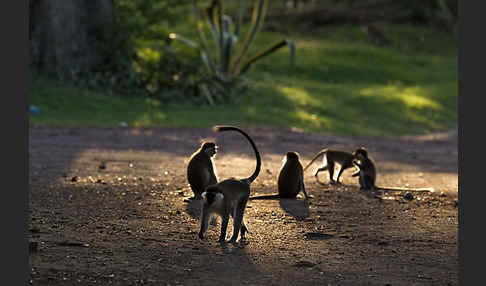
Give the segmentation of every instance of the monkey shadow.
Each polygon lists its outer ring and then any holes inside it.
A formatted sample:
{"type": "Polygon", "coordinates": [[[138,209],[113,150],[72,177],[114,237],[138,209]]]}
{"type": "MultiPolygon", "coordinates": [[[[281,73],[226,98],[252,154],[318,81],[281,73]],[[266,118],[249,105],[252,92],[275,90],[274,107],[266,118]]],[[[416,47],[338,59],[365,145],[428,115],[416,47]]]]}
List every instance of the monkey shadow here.
{"type": "Polygon", "coordinates": [[[280,206],[283,210],[291,215],[298,221],[304,220],[308,217],[310,213],[309,208],[310,203],[306,200],[296,199],[283,199],[283,198],[279,200],[280,206]]]}
{"type": "Polygon", "coordinates": [[[199,219],[201,214],[203,201],[202,199],[198,200],[190,200],[186,202],[186,213],[194,219],[199,219]]]}
{"type": "Polygon", "coordinates": [[[223,254],[231,254],[240,253],[240,251],[246,248],[246,246],[250,244],[249,240],[247,239],[243,240],[239,239],[238,241],[233,243],[227,242],[223,242],[219,243],[219,246],[223,254]]]}
{"type": "MultiPolygon", "coordinates": [[[[235,243],[219,243],[207,248],[211,259],[204,260],[205,266],[209,266],[214,272],[218,274],[218,278],[222,278],[228,281],[245,281],[250,285],[258,285],[257,281],[262,281],[264,274],[258,265],[256,265],[254,259],[247,253],[253,243],[257,244],[258,242],[250,235],[244,243],[240,240],[235,243]],[[249,245],[248,249],[245,248],[249,245]]],[[[235,283],[239,285],[241,283],[235,283]]]]}

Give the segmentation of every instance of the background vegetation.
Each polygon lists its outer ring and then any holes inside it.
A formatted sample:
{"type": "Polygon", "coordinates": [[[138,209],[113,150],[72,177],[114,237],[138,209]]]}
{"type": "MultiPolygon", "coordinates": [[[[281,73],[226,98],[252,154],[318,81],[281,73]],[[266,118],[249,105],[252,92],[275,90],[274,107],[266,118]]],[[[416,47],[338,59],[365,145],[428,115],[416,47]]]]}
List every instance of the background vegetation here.
{"type": "MultiPolygon", "coordinates": [[[[101,61],[83,73],[63,75],[59,72],[51,72],[33,59],[29,101],[41,110],[39,114],[30,116],[31,123],[70,126],[116,126],[123,122],[130,126],[197,126],[204,127],[224,123],[246,126],[289,126],[311,131],[356,135],[396,135],[430,132],[454,127],[457,121],[457,42],[455,31],[457,4],[453,1],[338,1],[270,1],[266,18],[248,51],[247,60],[280,39],[291,39],[296,48],[294,66],[289,65],[290,49],[281,49],[253,64],[244,78],[248,87],[233,100],[211,103],[200,91],[201,83],[205,83],[207,71],[198,50],[178,42],[167,41],[169,33],[177,33],[195,42],[199,40],[192,11],[192,1],[148,1],[116,0],[114,8],[114,22],[105,28],[110,32],[98,44],[101,61]],[[372,33],[374,27],[378,32],[377,36],[372,33]]],[[[243,16],[242,34],[250,30],[252,1],[242,1],[247,3],[243,16]]],[[[235,20],[238,13],[236,1],[223,1],[227,12],[235,20]]],[[[202,8],[211,1],[199,1],[202,8]]]]}

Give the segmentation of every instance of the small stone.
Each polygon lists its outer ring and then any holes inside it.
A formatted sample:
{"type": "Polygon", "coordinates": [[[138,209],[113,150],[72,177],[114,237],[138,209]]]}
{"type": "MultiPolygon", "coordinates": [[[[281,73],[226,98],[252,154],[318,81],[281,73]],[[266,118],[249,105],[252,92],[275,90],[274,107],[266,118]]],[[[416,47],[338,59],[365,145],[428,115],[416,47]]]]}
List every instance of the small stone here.
{"type": "Polygon", "coordinates": [[[403,196],[406,200],[410,201],[414,199],[414,196],[409,192],[408,192],[403,196]]]}

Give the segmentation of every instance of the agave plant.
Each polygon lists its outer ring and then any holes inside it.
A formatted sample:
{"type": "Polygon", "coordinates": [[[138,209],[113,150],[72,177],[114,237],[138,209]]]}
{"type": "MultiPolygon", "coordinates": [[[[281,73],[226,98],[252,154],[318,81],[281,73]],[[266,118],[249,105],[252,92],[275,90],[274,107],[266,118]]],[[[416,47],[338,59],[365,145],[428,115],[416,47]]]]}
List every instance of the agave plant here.
{"type": "Polygon", "coordinates": [[[228,99],[236,99],[246,88],[246,82],[244,76],[252,64],[270,54],[285,46],[290,47],[290,64],[293,68],[295,46],[292,41],[285,39],[271,45],[247,60],[244,59],[257,33],[261,27],[268,8],[268,0],[256,0],[253,8],[251,24],[244,40],[241,45],[237,44],[240,34],[240,27],[242,23],[245,0],[238,0],[238,18],[234,25],[230,16],[224,14],[222,4],[220,0],[212,0],[210,4],[205,10],[203,14],[206,26],[210,31],[216,49],[211,49],[208,43],[205,32],[199,23],[201,17],[198,5],[197,0],[193,0],[193,10],[196,26],[199,36],[200,44],[175,33],[169,33],[169,44],[173,40],[178,40],[200,51],[201,58],[207,69],[208,73],[204,81],[199,84],[200,91],[206,98],[209,104],[214,104],[215,101],[224,101],[228,99]]]}

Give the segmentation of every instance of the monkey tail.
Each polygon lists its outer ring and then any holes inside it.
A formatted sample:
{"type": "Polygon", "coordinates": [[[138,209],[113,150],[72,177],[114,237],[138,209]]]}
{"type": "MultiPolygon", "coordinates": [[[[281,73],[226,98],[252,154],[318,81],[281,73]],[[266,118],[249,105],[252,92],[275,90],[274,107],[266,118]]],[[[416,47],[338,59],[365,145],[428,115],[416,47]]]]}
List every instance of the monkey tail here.
{"type": "Polygon", "coordinates": [[[280,195],[276,194],[277,195],[266,195],[251,197],[249,197],[249,200],[262,200],[273,199],[277,199],[281,198],[280,195]]]}
{"type": "Polygon", "coordinates": [[[390,191],[403,191],[428,192],[435,192],[435,190],[433,187],[423,188],[415,188],[397,187],[377,187],[379,186],[375,187],[377,190],[390,191]]]}
{"type": "Polygon", "coordinates": [[[250,184],[256,179],[260,172],[261,166],[261,158],[258,150],[254,142],[248,134],[239,128],[234,126],[215,126],[214,125],[213,130],[217,132],[228,131],[236,131],[244,135],[251,145],[255,153],[256,161],[256,166],[255,170],[251,176],[246,179],[243,180],[245,180],[250,184]]]}
{"type": "Polygon", "coordinates": [[[303,170],[304,171],[314,162],[316,161],[318,157],[326,153],[328,149],[324,149],[322,150],[314,156],[314,157],[307,165],[303,170]]]}

